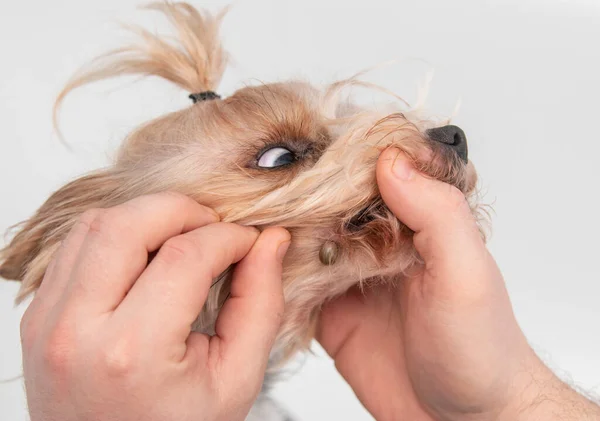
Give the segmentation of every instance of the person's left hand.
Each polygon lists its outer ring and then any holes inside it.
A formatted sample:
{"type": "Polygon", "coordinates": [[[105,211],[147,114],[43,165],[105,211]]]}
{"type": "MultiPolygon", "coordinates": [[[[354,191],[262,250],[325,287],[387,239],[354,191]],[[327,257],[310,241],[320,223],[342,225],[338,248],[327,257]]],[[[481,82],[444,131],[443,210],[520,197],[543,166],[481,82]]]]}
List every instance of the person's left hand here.
{"type": "Polygon", "coordinates": [[[289,233],[281,228],[266,229],[260,236],[256,229],[218,222],[218,215],[183,195],[163,193],[138,198],[117,207],[86,212],[74,226],[50,265],[40,288],[23,318],[21,326],[24,374],[31,421],[210,420],[243,420],[260,390],[270,350],[280,323],[284,307],[281,280],[281,262],[289,244],[289,233]],[[190,326],[200,312],[214,277],[239,260],[233,276],[230,294],[217,320],[215,337],[189,331],[190,326]],[[159,249],[158,253],[148,266],[149,253],[159,249]]]}

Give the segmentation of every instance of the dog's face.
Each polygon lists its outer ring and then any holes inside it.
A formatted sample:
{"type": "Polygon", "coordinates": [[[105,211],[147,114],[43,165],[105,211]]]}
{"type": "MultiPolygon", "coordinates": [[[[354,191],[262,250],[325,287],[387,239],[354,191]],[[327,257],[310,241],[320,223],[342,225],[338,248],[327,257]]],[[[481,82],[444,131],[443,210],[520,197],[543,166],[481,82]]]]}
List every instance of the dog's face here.
{"type": "MultiPolygon", "coordinates": [[[[278,344],[285,355],[308,344],[320,304],[357,284],[368,282],[395,282],[408,268],[420,262],[412,244],[412,234],[382,203],[375,180],[375,165],[380,152],[390,146],[399,148],[412,158],[417,168],[430,176],[454,185],[470,198],[476,183],[475,169],[468,160],[465,135],[459,128],[420,118],[416,113],[360,108],[341,98],[344,81],[319,90],[305,83],[291,82],[243,88],[227,98],[200,102],[184,110],[156,119],[133,132],[125,141],[113,167],[72,182],[54,194],[16,236],[4,252],[0,276],[23,280],[22,297],[37,288],[57,246],[81,213],[89,208],[113,206],[139,195],[168,190],[181,192],[216,210],[223,220],[258,227],[281,226],[291,231],[292,243],[284,262],[283,278],[286,308],[278,344]]],[[[195,328],[210,333],[218,312],[228,293],[230,271],[226,271],[215,283],[195,328]]]]}

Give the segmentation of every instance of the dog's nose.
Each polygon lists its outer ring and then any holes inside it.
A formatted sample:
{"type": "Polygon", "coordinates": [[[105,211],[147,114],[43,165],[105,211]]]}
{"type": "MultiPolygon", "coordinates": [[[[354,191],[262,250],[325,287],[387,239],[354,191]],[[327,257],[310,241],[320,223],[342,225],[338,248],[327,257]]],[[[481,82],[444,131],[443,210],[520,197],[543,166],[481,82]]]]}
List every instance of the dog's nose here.
{"type": "Polygon", "coordinates": [[[463,130],[456,126],[452,125],[447,125],[441,127],[427,130],[426,133],[430,140],[451,146],[463,161],[468,162],[468,152],[466,136],[463,130]]]}

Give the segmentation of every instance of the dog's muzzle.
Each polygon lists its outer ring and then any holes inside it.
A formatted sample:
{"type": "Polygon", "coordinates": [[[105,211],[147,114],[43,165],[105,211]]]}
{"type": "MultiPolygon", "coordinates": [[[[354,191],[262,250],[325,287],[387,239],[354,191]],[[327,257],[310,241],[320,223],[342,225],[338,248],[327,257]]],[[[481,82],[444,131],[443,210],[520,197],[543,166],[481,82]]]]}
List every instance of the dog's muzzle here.
{"type": "Polygon", "coordinates": [[[427,130],[425,133],[431,141],[442,143],[452,149],[465,163],[468,162],[468,151],[466,135],[463,130],[456,126],[452,125],[448,125],[437,128],[427,130]]]}

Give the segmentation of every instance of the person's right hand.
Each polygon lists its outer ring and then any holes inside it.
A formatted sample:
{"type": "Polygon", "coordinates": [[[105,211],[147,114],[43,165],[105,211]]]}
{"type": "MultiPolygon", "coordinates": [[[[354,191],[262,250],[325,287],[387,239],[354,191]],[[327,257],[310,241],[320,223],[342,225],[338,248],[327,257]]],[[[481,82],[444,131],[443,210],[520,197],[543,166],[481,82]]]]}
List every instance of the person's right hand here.
{"type": "Polygon", "coordinates": [[[380,421],[395,420],[480,421],[503,420],[600,420],[600,409],[561,382],[541,362],[530,347],[515,319],[501,273],[485,246],[464,196],[454,187],[426,177],[413,170],[406,157],[393,148],[382,153],[377,166],[377,179],[383,199],[400,220],[414,231],[414,244],[424,261],[424,266],[394,289],[383,285],[364,292],[355,290],[335,300],[324,308],[321,318],[318,339],[366,408],[380,421]]]}

